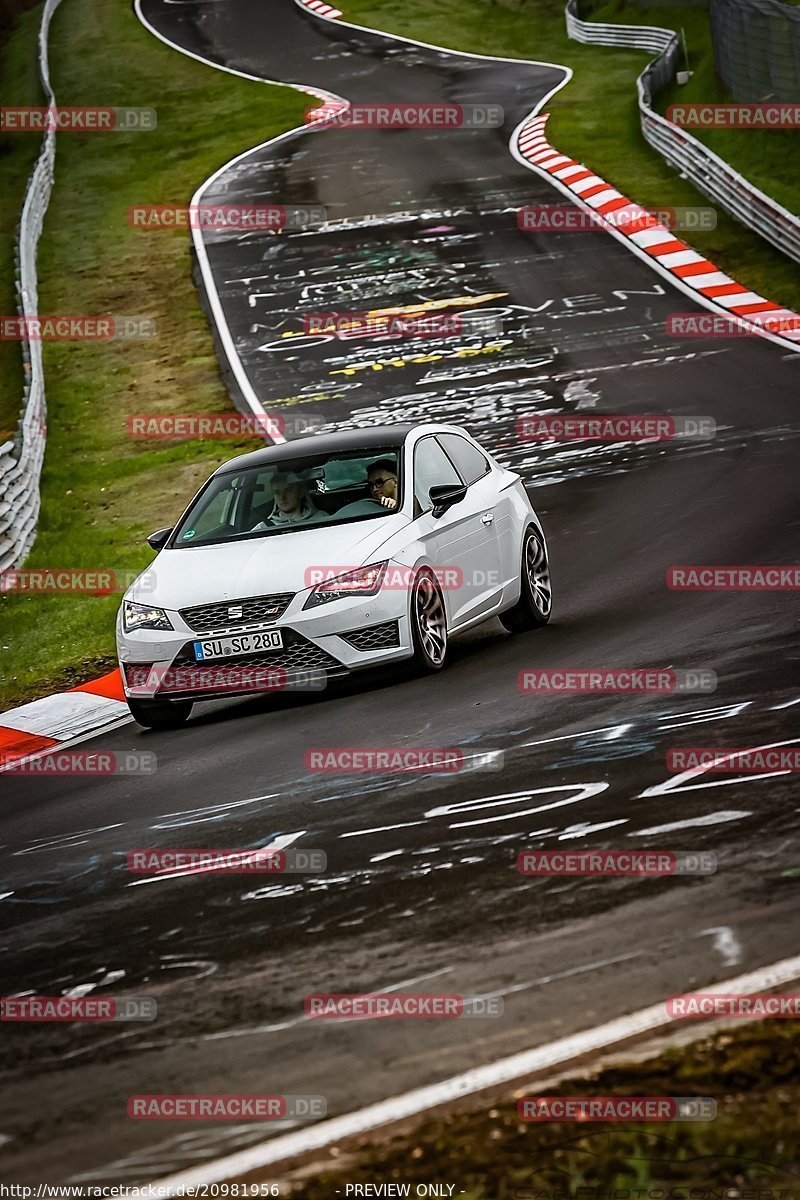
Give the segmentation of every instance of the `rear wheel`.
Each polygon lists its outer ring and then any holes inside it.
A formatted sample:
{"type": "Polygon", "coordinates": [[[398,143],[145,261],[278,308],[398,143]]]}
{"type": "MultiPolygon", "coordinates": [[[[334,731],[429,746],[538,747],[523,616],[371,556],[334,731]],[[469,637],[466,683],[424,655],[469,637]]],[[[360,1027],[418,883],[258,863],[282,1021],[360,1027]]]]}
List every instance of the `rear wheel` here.
{"type": "Polygon", "coordinates": [[[499,615],[502,623],[509,632],[516,633],[525,632],[545,625],[549,622],[552,606],[552,595],[549,566],[543,539],[537,529],[531,525],[526,530],[522,549],[520,598],[514,606],[499,615]]]}
{"type": "Polygon", "coordinates": [[[411,598],[411,627],[414,650],[413,659],[415,666],[420,670],[426,672],[438,671],[445,665],[448,648],[447,624],[444,603],[439,585],[431,572],[426,570],[419,573],[414,582],[411,598]]]}
{"type": "Polygon", "coordinates": [[[148,728],[157,729],[173,729],[182,726],[188,719],[191,713],[193,705],[191,701],[185,700],[172,701],[162,700],[140,700],[128,699],[128,705],[132,715],[138,723],[148,728]]]}

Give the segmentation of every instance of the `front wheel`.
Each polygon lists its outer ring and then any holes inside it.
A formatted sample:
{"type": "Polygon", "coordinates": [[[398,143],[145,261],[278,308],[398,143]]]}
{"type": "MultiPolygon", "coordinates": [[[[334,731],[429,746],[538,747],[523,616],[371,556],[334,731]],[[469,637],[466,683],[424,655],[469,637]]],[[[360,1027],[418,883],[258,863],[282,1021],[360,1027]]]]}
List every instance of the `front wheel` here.
{"type": "Polygon", "coordinates": [[[422,571],[417,576],[413,585],[411,597],[411,628],[414,651],[413,661],[417,669],[424,672],[436,672],[445,665],[448,649],[448,640],[446,616],[442,594],[433,574],[428,571],[422,571]]]}
{"type": "Polygon", "coordinates": [[[193,705],[191,701],[185,700],[172,701],[160,700],[136,700],[128,698],[128,704],[131,714],[140,725],[157,730],[174,729],[184,725],[191,713],[193,705]]]}
{"type": "Polygon", "coordinates": [[[552,606],[552,595],[549,566],[543,538],[535,527],[531,525],[526,529],[522,549],[520,598],[514,606],[499,615],[503,625],[511,633],[526,632],[545,625],[549,622],[552,606]]]}

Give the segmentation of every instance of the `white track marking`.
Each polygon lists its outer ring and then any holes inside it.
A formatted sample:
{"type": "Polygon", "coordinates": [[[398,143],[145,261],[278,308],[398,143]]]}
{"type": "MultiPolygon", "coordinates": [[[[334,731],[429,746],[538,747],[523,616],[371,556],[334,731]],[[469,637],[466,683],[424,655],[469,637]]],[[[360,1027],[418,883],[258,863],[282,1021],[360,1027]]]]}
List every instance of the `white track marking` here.
{"type": "Polygon", "coordinates": [[[628,823],[629,818],[622,818],[594,824],[589,823],[575,826],[570,826],[565,830],[557,835],[557,840],[559,841],[583,838],[589,834],[628,823]]]}
{"type": "Polygon", "coordinates": [[[16,857],[34,853],[58,850],[67,850],[79,845],[89,844],[92,835],[105,833],[111,830],[123,828],[124,823],[115,823],[110,825],[81,830],[71,833],[51,836],[34,840],[22,849],[13,852],[11,856],[16,857]]]}
{"type": "Polygon", "coordinates": [[[578,783],[543,787],[439,806],[429,810],[425,814],[426,818],[431,819],[438,816],[455,816],[459,814],[488,808],[505,807],[530,800],[535,796],[577,790],[578,794],[549,802],[532,808],[516,809],[510,813],[450,824],[450,829],[461,828],[513,819],[577,803],[591,798],[608,789],[610,785],[604,781],[590,783],[578,783]]]}
{"type": "Polygon", "coordinates": [[[535,746],[548,745],[556,742],[572,740],[580,737],[584,737],[599,733],[605,733],[617,729],[616,724],[587,730],[579,730],[573,733],[533,741],[525,743],[521,743],[519,748],[523,748],[535,746]]]}
{"type": "MultiPolygon", "coordinates": [[[[131,887],[158,882],[168,881],[193,875],[226,872],[227,868],[223,866],[200,866],[165,869],[156,875],[130,882],[126,886],[131,887]]],[[[245,852],[254,854],[259,851],[284,849],[303,836],[306,831],[302,830],[296,833],[279,835],[273,841],[262,847],[252,848],[247,848],[245,852]]],[[[153,848],[153,853],[158,853],[158,849],[153,848]]]]}
{"type": "Polygon", "coordinates": [[[378,827],[366,828],[348,832],[339,835],[341,839],[370,835],[382,832],[391,831],[398,829],[424,825],[424,821],[409,822],[378,827]]]}
{"type": "Polygon", "coordinates": [[[695,818],[690,818],[662,825],[655,826],[629,833],[628,837],[641,837],[671,832],[682,829],[709,826],[743,819],[753,815],[751,811],[741,810],[729,810],[709,814],[695,818]]]}
{"type": "MultiPolygon", "coordinates": [[[[311,1019],[305,1012],[298,1016],[291,1016],[288,1020],[275,1022],[271,1025],[250,1025],[242,1030],[223,1030],[218,1033],[204,1033],[199,1042],[224,1042],[229,1038],[246,1038],[258,1033],[281,1033],[298,1025],[304,1025],[311,1019]]],[[[436,979],[452,971],[452,967],[439,967],[439,971],[430,971],[420,976],[412,976],[408,979],[400,979],[399,983],[379,984],[370,990],[374,992],[395,992],[422,982],[427,979],[436,979]]],[[[351,1021],[361,1021],[366,1019],[361,1016],[349,1016],[338,1021],[336,1025],[349,1025],[351,1021]]]]}
{"type": "MultiPolygon", "coordinates": [[[[663,782],[643,790],[637,798],[642,798],[713,787],[728,786],[739,783],[751,783],[789,774],[790,770],[781,770],[759,773],[752,773],[719,779],[714,779],[699,783],[684,782],[706,774],[714,768],[715,762],[688,769],[671,777],[663,782]]],[[[764,744],[747,748],[754,752],[800,743],[800,737],[774,743],[764,744]]],[[[721,747],[716,760],[722,762],[738,756],[740,749],[725,755],[721,747]]]]}
{"type": "MultiPolygon", "coordinates": [[[[204,807],[161,814],[150,828],[163,830],[180,829],[199,824],[223,820],[236,809],[278,796],[281,793],[272,793],[258,797],[235,801],[229,801],[204,807]]],[[[267,805],[269,809],[275,805],[267,805]]]]}
{"type": "Polygon", "coordinates": [[[638,950],[624,953],[611,957],[586,963],[563,971],[539,977],[492,991],[484,991],[479,994],[485,998],[503,997],[542,986],[565,979],[585,974],[613,965],[644,957],[645,951],[638,950]]]}
{"type": "Polygon", "coordinates": [[[721,955],[725,966],[737,966],[742,959],[742,948],[732,928],[728,926],[718,926],[701,930],[698,936],[708,935],[713,937],[713,949],[721,955]]]}
{"type": "MultiPolygon", "coordinates": [[[[157,1180],[152,1186],[165,1189],[166,1196],[174,1195],[177,1188],[203,1185],[237,1179],[252,1171],[339,1143],[342,1139],[376,1130],[390,1123],[419,1114],[457,1099],[521,1079],[534,1073],[561,1067],[583,1055],[607,1049],[633,1036],[656,1031],[676,1022],[667,1013],[667,1004],[663,1001],[607,1023],[507,1057],[438,1082],[270,1140],[204,1165],[157,1180]]],[[[751,994],[775,988],[800,977],[800,955],[703,988],[703,992],[751,994]]]]}

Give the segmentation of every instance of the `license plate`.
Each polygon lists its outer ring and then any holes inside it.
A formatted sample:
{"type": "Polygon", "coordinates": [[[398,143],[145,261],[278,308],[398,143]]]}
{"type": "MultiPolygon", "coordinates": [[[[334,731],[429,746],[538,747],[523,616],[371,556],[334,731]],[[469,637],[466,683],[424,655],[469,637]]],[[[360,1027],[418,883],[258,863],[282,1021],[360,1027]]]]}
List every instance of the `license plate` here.
{"type": "Polygon", "coordinates": [[[223,638],[199,640],[193,643],[197,661],[241,656],[265,650],[279,649],[283,647],[282,631],[277,630],[260,633],[252,633],[223,638]]]}

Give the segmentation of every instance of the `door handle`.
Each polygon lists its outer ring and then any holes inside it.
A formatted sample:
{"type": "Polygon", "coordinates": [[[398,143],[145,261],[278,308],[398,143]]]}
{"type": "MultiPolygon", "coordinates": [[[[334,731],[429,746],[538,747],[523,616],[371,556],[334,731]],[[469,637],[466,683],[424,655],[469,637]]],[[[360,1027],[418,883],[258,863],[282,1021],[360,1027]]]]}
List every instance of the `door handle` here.
{"type": "Polygon", "coordinates": [[[481,517],[481,521],[485,526],[489,526],[493,523],[494,517],[494,513],[490,511],[485,513],[481,517]]]}

